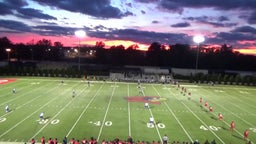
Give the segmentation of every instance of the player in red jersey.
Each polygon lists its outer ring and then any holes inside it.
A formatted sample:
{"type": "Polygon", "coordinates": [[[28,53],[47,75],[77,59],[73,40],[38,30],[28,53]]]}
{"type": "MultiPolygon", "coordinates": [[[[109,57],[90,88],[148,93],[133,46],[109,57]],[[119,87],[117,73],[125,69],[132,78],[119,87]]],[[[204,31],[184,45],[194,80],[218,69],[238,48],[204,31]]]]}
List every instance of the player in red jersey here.
{"type": "Polygon", "coordinates": [[[211,106],[209,106],[209,111],[212,112],[213,111],[213,107],[211,106]]]}
{"type": "Polygon", "coordinates": [[[246,129],[244,133],[244,140],[247,140],[249,135],[249,131],[246,129]]]}
{"type": "Polygon", "coordinates": [[[218,119],[222,121],[223,119],[223,116],[220,112],[218,116],[220,118],[218,119]]]}
{"type": "Polygon", "coordinates": [[[235,124],[233,120],[230,125],[230,129],[232,133],[233,132],[235,127],[235,124]]]}
{"type": "Polygon", "coordinates": [[[44,135],[41,139],[41,144],[45,144],[45,138],[44,135]]]}
{"type": "Polygon", "coordinates": [[[205,107],[208,107],[208,101],[205,102],[205,107]]]}

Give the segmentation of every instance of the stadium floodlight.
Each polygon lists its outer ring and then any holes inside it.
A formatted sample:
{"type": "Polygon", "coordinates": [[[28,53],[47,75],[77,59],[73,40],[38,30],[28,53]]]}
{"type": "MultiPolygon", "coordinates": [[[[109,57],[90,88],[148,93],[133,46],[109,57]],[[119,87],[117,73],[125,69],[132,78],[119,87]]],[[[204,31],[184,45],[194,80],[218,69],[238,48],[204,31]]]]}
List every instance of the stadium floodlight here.
{"type": "Polygon", "coordinates": [[[198,65],[198,60],[200,45],[200,43],[204,42],[205,40],[204,36],[200,35],[197,35],[193,37],[193,40],[196,44],[197,42],[197,51],[196,60],[195,71],[195,75],[197,73],[198,65]]]}
{"type": "Polygon", "coordinates": [[[76,32],[75,30],[75,36],[78,38],[79,42],[78,50],[79,48],[78,53],[78,69],[80,72],[80,47],[81,47],[80,43],[80,39],[84,38],[86,35],[85,31],[81,30],[77,30],[76,32]]]}
{"type": "Polygon", "coordinates": [[[8,61],[10,61],[10,56],[11,48],[7,48],[4,50],[6,50],[8,57],[8,61]]]}

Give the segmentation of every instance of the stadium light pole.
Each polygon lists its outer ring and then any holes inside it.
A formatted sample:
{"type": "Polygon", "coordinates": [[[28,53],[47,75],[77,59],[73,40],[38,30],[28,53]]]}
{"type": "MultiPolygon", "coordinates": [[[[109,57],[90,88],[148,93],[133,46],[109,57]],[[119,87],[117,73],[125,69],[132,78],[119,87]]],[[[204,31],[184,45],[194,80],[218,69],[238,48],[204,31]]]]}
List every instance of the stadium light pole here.
{"type": "Polygon", "coordinates": [[[4,49],[6,50],[8,57],[8,63],[10,60],[10,55],[11,49],[9,48],[4,49]]]}
{"type": "Polygon", "coordinates": [[[86,34],[85,31],[81,30],[77,30],[76,32],[75,30],[75,35],[78,39],[79,40],[78,53],[78,69],[80,72],[81,67],[80,69],[80,47],[81,47],[80,43],[80,39],[84,38],[86,34]]]}
{"type": "Polygon", "coordinates": [[[197,73],[198,65],[198,59],[199,55],[200,43],[204,42],[205,40],[205,38],[201,35],[197,35],[193,37],[193,40],[196,44],[197,42],[197,49],[196,60],[195,71],[195,75],[197,73]]]}

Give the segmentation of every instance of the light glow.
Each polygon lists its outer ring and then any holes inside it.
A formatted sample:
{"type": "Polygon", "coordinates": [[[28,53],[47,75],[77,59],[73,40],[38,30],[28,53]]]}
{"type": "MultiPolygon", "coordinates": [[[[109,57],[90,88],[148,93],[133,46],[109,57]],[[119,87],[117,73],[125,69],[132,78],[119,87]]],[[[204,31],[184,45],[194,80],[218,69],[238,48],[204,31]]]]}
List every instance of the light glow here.
{"type": "Polygon", "coordinates": [[[197,35],[193,37],[193,41],[198,44],[205,41],[205,38],[201,35],[197,35]]]}
{"type": "Polygon", "coordinates": [[[79,31],[75,31],[75,33],[76,37],[80,38],[84,38],[86,35],[85,31],[81,30],[77,30],[79,31]]]}

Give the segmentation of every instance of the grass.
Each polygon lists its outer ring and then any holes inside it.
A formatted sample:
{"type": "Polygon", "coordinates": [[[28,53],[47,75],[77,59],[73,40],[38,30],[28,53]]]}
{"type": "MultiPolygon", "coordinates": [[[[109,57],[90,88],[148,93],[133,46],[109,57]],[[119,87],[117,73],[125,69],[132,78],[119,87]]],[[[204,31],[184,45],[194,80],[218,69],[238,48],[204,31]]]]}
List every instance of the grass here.
{"type": "Polygon", "coordinates": [[[206,85],[180,84],[193,94],[190,100],[181,93],[181,89],[173,85],[151,84],[142,84],[143,94],[139,94],[136,83],[91,82],[89,88],[87,82],[76,79],[64,79],[64,84],[60,83],[61,79],[53,78],[34,78],[20,77],[14,82],[0,85],[0,116],[0,142],[25,142],[34,137],[39,143],[41,137],[52,138],[58,138],[60,143],[64,136],[81,140],[84,137],[88,139],[93,137],[100,141],[104,139],[108,141],[118,138],[126,140],[129,135],[136,141],[160,141],[165,134],[169,137],[170,144],[173,141],[190,141],[198,140],[202,143],[207,140],[211,141],[214,140],[219,144],[244,144],[243,133],[247,128],[249,131],[249,138],[252,142],[256,142],[256,91],[255,87],[218,85],[212,86],[206,85]],[[126,97],[132,97],[158,96],[165,100],[158,104],[150,104],[150,109],[145,109],[143,102],[127,102],[126,97]],[[209,102],[209,105],[213,107],[212,113],[199,104],[200,97],[209,102]],[[158,125],[148,128],[147,124],[152,115],[158,125]],[[45,113],[46,120],[40,124],[39,119],[39,115],[42,111],[45,113]],[[235,131],[231,133],[229,126],[232,120],[236,123],[235,131]],[[11,111],[7,114],[4,109],[5,105],[9,105],[11,111]],[[218,120],[218,113],[223,113],[224,121],[218,120]],[[76,92],[74,99],[72,95],[73,88],[76,92]],[[16,94],[11,93],[13,88],[17,90],[16,94]]]}

